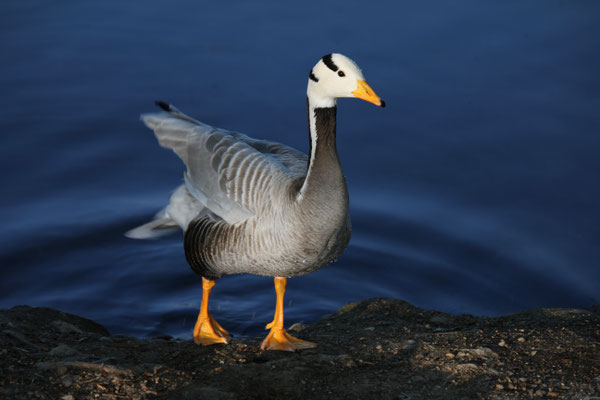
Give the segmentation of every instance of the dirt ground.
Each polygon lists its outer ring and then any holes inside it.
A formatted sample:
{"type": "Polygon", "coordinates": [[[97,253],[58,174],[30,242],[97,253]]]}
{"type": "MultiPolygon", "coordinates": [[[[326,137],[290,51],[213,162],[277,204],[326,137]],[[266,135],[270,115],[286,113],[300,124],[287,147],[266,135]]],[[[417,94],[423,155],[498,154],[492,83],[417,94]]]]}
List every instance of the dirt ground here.
{"type": "Polygon", "coordinates": [[[0,399],[212,399],[533,399],[600,399],[600,306],[585,309],[541,309],[495,318],[450,315],[420,309],[400,300],[381,298],[346,305],[336,313],[307,326],[294,326],[293,335],[319,343],[317,348],[294,353],[260,351],[261,338],[234,338],[230,344],[202,347],[190,341],[160,337],[143,339],[118,335],[112,336],[98,323],[48,308],[17,307],[0,311],[0,399]]]}

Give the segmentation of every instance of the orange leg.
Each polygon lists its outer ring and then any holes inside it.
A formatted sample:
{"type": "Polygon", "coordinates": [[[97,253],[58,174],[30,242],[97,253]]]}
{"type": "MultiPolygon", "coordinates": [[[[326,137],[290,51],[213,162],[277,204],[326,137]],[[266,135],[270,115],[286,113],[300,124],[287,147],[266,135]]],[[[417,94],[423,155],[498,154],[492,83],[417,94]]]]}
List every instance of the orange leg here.
{"type": "Polygon", "coordinates": [[[220,343],[226,343],[230,336],[226,330],[224,329],[213,319],[208,310],[208,305],[210,293],[215,284],[215,282],[202,277],[203,285],[203,295],[201,304],[200,313],[194,328],[193,336],[196,343],[204,345],[210,345],[220,343]]]}
{"type": "Polygon", "coordinates": [[[298,339],[288,334],[283,327],[284,323],[284,316],[283,307],[287,278],[283,278],[275,277],[274,280],[277,298],[276,303],[276,307],[273,321],[266,326],[266,329],[270,329],[269,333],[262,343],[261,348],[263,350],[273,350],[292,351],[316,347],[317,344],[298,339]]]}

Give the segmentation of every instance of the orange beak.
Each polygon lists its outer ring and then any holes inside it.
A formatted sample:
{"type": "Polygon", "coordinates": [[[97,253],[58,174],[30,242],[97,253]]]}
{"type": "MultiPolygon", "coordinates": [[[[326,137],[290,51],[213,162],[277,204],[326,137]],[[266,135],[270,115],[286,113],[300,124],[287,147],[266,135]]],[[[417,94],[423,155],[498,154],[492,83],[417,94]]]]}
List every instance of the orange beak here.
{"type": "Polygon", "coordinates": [[[356,97],[372,103],[378,106],[385,107],[385,103],[364,80],[357,80],[357,89],[351,93],[356,97]]]}

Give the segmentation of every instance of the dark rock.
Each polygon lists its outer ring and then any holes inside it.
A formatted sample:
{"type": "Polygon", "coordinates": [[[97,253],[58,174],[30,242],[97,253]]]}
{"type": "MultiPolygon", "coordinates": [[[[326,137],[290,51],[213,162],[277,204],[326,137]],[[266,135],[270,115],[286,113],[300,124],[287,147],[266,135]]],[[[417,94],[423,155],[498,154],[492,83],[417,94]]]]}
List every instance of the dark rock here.
{"type": "MultiPolygon", "coordinates": [[[[62,331],[61,327],[62,323],[66,323],[78,330],[89,333],[93,333],[104,336],[108,336],[109,332],[101,325],[91,320],[71,314],[63,312],[46,307],[33,307],[23,305],[16,306],[8,310],[2,310],[0,317],[0,324],[6,323],[10,320],[16,327],[25,326],[30,327],[36,324],[47,329],[62,331]]],[[[41,330],[36,333],[41,333],[41,330]]]]}
{"type": "Polygon", "coordinates": [[[74,325],[70,323],[61,320],[57,320],[52,322],[52,325],[61,332],[64,333],[72,333],[81,334],[83,333],[81,329],[74,325]]]}
{"type": "Polygon", "coordinates": [[[121,335],[110,337],[104,328],[93,321],[51,309],[22,306],[0,311],[0,396],[12,399],[31,399],[40,393],[41,398],[72,399],[117,398],[140,399],[333,399],[337,398],[420,399],[465,399],[592,398],[600,396],[600,307],[591,307],[586,310],[556,309],[533,310],[497,318],[449,315],[420,309],[402,301],[391,299],[374,299],[345,305],[336,313],[296,330],[295,336],[319,343],[317,348],[295,353],[259,351],[262,338],[236,338],[229,344],[206,347],[198,346],[190,340],[174,340],[168,336],[142,340],[121,335]]]}
{"type": "Polygon", "coordinates": [[[78,351],[64,344],[59,344],[59,345],[50,350],[48,353],[51,356],[60,358],[65,357],[73,356],[74,355],[78,355],[79,353],[78,351]]]}

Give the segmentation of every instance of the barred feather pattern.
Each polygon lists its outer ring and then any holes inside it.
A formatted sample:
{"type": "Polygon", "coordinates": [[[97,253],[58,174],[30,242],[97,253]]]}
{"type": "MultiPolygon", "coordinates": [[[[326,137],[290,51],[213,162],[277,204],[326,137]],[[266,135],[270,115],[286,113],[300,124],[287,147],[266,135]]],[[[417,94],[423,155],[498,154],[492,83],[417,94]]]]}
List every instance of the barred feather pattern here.
{"type": "Polygon", "coordinates": [[[291,277],[312,272],[335,260],[348,244],[351,229],[348,214],[348,192],[335,147],[335,108],[317,111],[311,106],[310,110],[316,117],[316,126],[322,133],[310,176],[313,184],[306,185],[308,161],[306,155],[282,144],[250,138],[242,134],[211,127],[173,112],[146,114],[141,118],[155,133],[161,145],[171,149],[182,159],[187,167],[184,184],[174,192],[165,213],[184,230],[184,246],[186,257],[193,270],[209,279],[216,279],[225,274],[247,273],[269,276],[291,277]]]}

